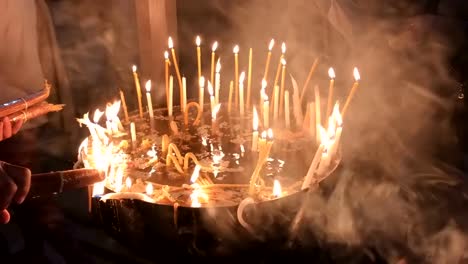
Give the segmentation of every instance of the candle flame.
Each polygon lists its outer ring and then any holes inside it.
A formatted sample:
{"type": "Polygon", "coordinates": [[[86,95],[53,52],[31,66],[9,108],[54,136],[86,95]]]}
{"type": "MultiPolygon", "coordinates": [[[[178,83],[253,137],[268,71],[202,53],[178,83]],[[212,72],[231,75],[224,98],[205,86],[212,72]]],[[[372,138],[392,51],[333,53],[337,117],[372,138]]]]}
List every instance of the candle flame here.
{"type": "Polygon", "coordinates": [[[151,90],[151,84],[152,86],[151,81],[152,80],[148,80],[145,84],[145,88],[147,92],[150,92],[151,90]]]}
{"type": "Polygon", "coordinates": [[[244,71],[240,74],[239,78],[239,82],[241,85],[244,81],[245,77],[245,72],[244,71]]]}
{"type": "Polygon", "coordinates": [[[281,60],[281,64],[284,66],[286,66],[286,61],[283,57],[281,60]]]}
{"type": "Polygon", "coordinates": [[[132,179],[129,177],[127,177],[126,180],[126,185],[127,189],[130,189],[132,186],[132,179]]]}
{"type": "Polygon", "coordinates": [[[342,126],[343,120],[342,121],[342,116],[339,110],[339,102],[337,101],[334,106],[333,110],[332,115],[334,118],[338,126],[342,126]]]}
{"type": "Polygon", "coordinates": [[[153,185],[150,183],[148,183],[146,187],[146,194],[148,195],[152,195],[154,190],[153,185]]]}
{"type": "Polygon", "coordinates": [[[282,48],[282,54],[284,55],[286,51],[286,45],[284,41],[282,44],[281,50],[282,48]]]}
{"type": "Polygon", "coordinates": [[[201,43],[201,39],[200,36],[197,36],[196,39],[196,43],[197,47],[199,47],[201,43]]]}
{"type": "Polygon", "coordinates": [[[357,68],[358,67],[354,67],[353,74],[356,82],[360,80],[360,74],[357,68]]]}
{"type": "Polygon", "coordinates": [[[267,131],[263,131],[261,134],[261,137],[262,139],[266,139],[267,137],[267,131]]]}
{"type": "Polygon", "coordinates": [[[273,140],[274,137],[273,132],[273,131],[270,127],[267,132],[268,139],[273,140]]]}
{"type": "Polygon", "coordinates": [[[210,96],[213,96],[214,90],[213,92],[213,87],[210,81],[208,81],[208,86],[207,86],[208,88],[208,92],[210,96]]]}
{"type": "Polygon", "coordinates": [[[273,183],[273,196],[276,198],[281,197],[282,192],[282,188],[280,183],[276,178],[273,183]]]}
{"type": "Polygon", "coordinates": [[[169,53],[170,52],[166,51],[165,50],[164,55],[165,60],[168,60],[169,58],[169,53]]]}
{"type": "Polygon", "coordinates": [[[148,157],[155,158],[157,157],[157,152],[155,148],[155,145],[153,145],[151,150],[148,150],[147,155],[148,157]]]}
{"type": "Polygon", "coordinates": [[[136,73],[137,69],[137,67],[138,66],[134,65],[132,67],[132,72],[135,73],[136,73]]]}
{"type": "Polygon", "coordinates": [[[274,39],[271,39],[270,43],[269,44],[269,48],[268,48],[270,52],[271,52],[273,48],[275,43],[274,39]]]}
{"type": "Polygon", "coordinates": [[[94,123],[98,123],[100,119],[104,114],[104,112],[99,110],[100,109],[96,109],[93,116],[93,121],[94,123]]]}
{"type": "Polygon", "coordinates": [[[216,71],[215,69],[216,73],[219,73],[221,69],[220,58],[218,58],[216,65],[216,71]]]}
{"type": "Polygon", "coordinates": [[[243,143],[242,145],[241,143],[240,148],[241,153],[245,153],[245,149],[243,143]]]}
{"type": "Polygon", "coordinates": [[[334,70],[331,66],[328,71],[328,76],[329,74],[330,79],[335,79],[336,75],[335,76],[335,72],[334,70]]]}
{"type": "Polygon", "coordinates": [[[168,41],[168,45],[169,49],[172,49],[174,46],[174,44],[171,36],[170,38],[169,36],[168,41]]]}
{"type": "Polygon", "coordinates": [[[204,88],[205,84],[205,80],[204,76],[201,76],[199,80],[199,86],[202,88],[204,88]]]}
{"type": "Polygon", "coordinates": [[[197,165],[196,165],[191,176],[190,181],[191,183],[195,183],[197,179],[198,179],[200,174],[201,166],[197,165]]]}
{"type": "Polygon", "coordinates": [[[216,120],[216,118],[221,106],[221,104],[217,104],[213,109],[212,114],[212,120],[216,120]]]}
{"type": "Polygon", "coordinates": [[[327,130],[321,125],[319,125],[319,131],[320,135],[321,143],[324,147],[324,151],[326,151],[328,149],[330,142],[330,140],[328,136],[327,130]]]}
{"type": "Polygon", "coordinates": [[[105,186],[104,181],[96,183],[93,185],[93,189],[92,194],[94,196],[99,196],[104,194],[105,186]]]}
{"type": "Polygon", "coordinates": [[[216,41],[215,41],[212,46],[212,52],[215,52],[218,46],[218,42],[216,41]]]}
{"type": "Polygon", "coordinates": [[[237,54],[239,51],[239,47],[237,44],[235,47],[234,45],[233,52],[235,54],[237,54]]]}
{"type": "Polygon", "coordinates": [[[253,130],[256,131],[258,130],[259,120],[258,114],[256,109],[254,106],[253,111],[253,130]]]}
{"type": "Polygon", "coordinates": [[[262,90],[266,89],[267,85],[267,81],[264,79],[262,79],[262,89],[261,87],[262,90]]]}

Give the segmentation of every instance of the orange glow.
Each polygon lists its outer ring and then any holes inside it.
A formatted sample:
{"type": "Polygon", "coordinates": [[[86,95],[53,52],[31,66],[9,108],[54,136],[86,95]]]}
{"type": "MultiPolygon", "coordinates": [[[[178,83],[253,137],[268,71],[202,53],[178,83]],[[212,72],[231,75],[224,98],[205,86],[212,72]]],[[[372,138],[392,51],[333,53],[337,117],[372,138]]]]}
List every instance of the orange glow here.
{"type": "Polygon", "coordinates": [[[151,90],[151,80],[148,80],[145,84],[145,88],[147,92],[150,92],[151,90]]]}
{"type": "Polygon", "coordinates": [[[286,45],[283,41],[282,45],[281,50],[282,48],[282,54],[285,54],[286,50],[286,45]]]}
{"type": "Polygon", "coordinates": [[[282,195],[282,189],[281,185],[279,181],[275,179],[273,185],[273,196],[277,198],[277,197],[281,197],[282,195]]]}
{"type": "Polygon", "coordinates": [[[269,44],[269,49],[268,47],[269,51],[272,51],[273,48],[275,43],[274,39],[271,39],[270,43],[269,44]]]}
{"type": "Polygon", "coordinates": [[[218,46],[218,42],[216,41],[215,41],[212,46],[212,52],[215,52],[218,46]]]}
{"type": "Polygon", "coordinates": [[[152,195],[154,191],[154,188],[152,184],[150,183],[148,183],[146,187],[146,194],[148,195],[152,195]]]}
{"type": "Polygon", "coordinates": [[[336,77],[334,69],[331,67],[330,67],[328,71],[328,76],[329,74],[330,79],[335,79],[336,77]]]}
{"type": "Polygon", "coordinates": [[[169,49],[171,49],[175,46],[174,45],[173,41],[171,37],[169,37],[168,40],[168,45],[169,49]]]}
{"type": "Polygon", "coordinates": [[[353,74],[356,82],[360,80],[360,74],[357,68],[355,67],[354,66],[353,74]]]}
{"type": "Polygon", "coordinates": [[[136,73],[137,69],[137,67],[138,66],[134,65],[132,67],[132,72],[135,73],[136,73]]]}
{"type": "Polygon", "coordinates": [[[201,40],[200,36],[197,36],[196,39],[196,45],[199,46],[200,46],[201,42],[201,40]]]}
{"type": "Polygon", "coordinates": [[[239,53],[239,47],[237,44],[235,47],[234,45],[233,52],[235,54],[239,53]]]}
{"type": "Polygon", "coordinates": [[[169,58],[169,54],[167,50],[166,52],[165,50],[164,55],[165,60],[168,60],[169,58]]]}

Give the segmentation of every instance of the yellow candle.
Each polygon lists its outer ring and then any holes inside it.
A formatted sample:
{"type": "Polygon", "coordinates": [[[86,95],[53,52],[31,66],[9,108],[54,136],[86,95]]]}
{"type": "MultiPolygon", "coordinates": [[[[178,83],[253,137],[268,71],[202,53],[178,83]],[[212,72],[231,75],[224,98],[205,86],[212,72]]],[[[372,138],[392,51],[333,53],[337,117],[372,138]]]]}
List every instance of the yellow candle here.
{"type": "Polygon", "coordinates": [[[250,48],[249,51],[248,68],[247,86],[247,97],[246,101],[247,107],[250,107],[251,99],[251,87],[252,69],[252,48],[250,48]]]}
{"type": "Polygon", "coordinates": [[[187,101],[187,96],[186,92],[187,93],[186,83],[186,79],[184,76],[182,79],[182,95],[181,108],[182,112],[184,112],[186,107],[187,101]]]}
{"type": "Polygon", "coordinates": [[[234,85],[232,80],[230,83],[229,89],[228,104],[228,112],[230,115],[232,108],[232,101],[233,87],[234,85]]]}
{"type": "Polygon", "coordinates": [[[344,106],[342,110],[342,116],[344,119],[344,116],[348,107],[349,107],[349,104],[353,97],[359,85],[360,77],[360,75],[358,69],[355,67],[353,71],[354,76],[355,80],[344,106]]]}
{"type": "Polygon", "coordinates": [[[264,73],[263,79],[267,80],[269,68],[270,60],[271,60],[272,50],[274,46],[274,39],[271,39],[268,50],[266,61],[264,73]]]}
{"type": "Polygon", "coordinates": [[[269,104],[268,97],[265,92],[264,94],[263,111],[263,120],[264,128],[269,128],[269,104]]]}
{"type": "Polygon", "coordinates": [[[210,109],[212,114],[215,106],[215,101],[213,87],[211,83],[212,82],[208,82],[208,92],[210,96],[210,109]]]}
{"type": "Polygon", "coordinates": [[[137,68],[134,64],[132,68],[134,78],[135,86],[137,93],[138,102],[140,118],[144,117],[143,116],[142,98],[141,91],[140,83],[137,71],[137,68]]]}
{"type": "Polygon", "coordinates": [[[135,124],[136,123],[132,122],[130,123],[131,139],[131,140],[133,147],[136,147],[136,129],[135,124]]]}
{"type": "Polygon", "coordinates": [[[183,84],[182,83],[182,77],[181,77],[177,59],[174,47],[173,41],[171,37],[169,37],[168,40],[168,45],[169,49],[171,49],[172,56],[177,77],[179,83],[180,101],[181,105],[183,100],[182,98],[183,94],[182,89],[183,84]]]}
{"type": "Polygon", "coordinates": [[[278,63],[277,70],[276,72],[274,85],[277,85],[279,80],[280,73],[282,64],[282,60],[285,58],[286,46],[284,42],[282,44],[281,50],[282,48],[282,53],[280,57],[280,59],[278,63]]]}
{"type": "Polygon", "coordinates": [[[165,61],[165,84],[166,100],[166,104],[169,99],[168,92],[169,94],[169,67],[170,63],[169,58],[169,54],[166,50],[164,53],[165,61]]]}
{"type": "Polygon", "coordinates": [[[238,104],[238,96],[239,90],[238,92],[239,85],[238,87],[239,81],[239,69],[238,60],[239,46],[237,45],[233,48],[233,52],[235,57],[235,78],[234,82],[235,88],[234,86],[235,94],[235,106],[239,105],[238,104]]]}
{"type": "Polygon", "coordinates": [[[198,74],[198,79],[200,79],[202,74],[201,71],[201,49],[200,47],[201,43],[201,39],[198,35],[196,38],[196,43],[197,49],[196,47],[197,53],[197,58],[198,74]]]}
{"type": "Polygon", "coordinates": [[[315,100],[315,104],[316,108],[315,112],[316,116],[315,120],[316,124],[315,123],[316,135],[317,143],[320,143],[321,141],[320,127],[321,125],[321,104],[319,87],[316,85],[314,88],[315,100]]]}
{"type": "Polygon", "coordinates": [[[124,112],[125,122],[129,123],[129,118],[128,111],[125,98],[124,94],[122,90],[120,90],[120,95],[122,103],[122,105],[124,112]]]}
{"type": "Polygon", "coordinates": [[[205,83],[205,79],[202,75],[199,80],[199,104],[201,111],[202,112],[203,112],[204,102],[204,95],[205,83]]]}
{"type": "Polygon", "coordinates": [[[313,74],[315,71],[317,67],[319,60],[319,58],[316,58],[314,61],[312,66],[311,67],[303,88],[301,94],[300,101],[302,102],[306,91],[309,83],[313,74]]]}
{"type": "Polygon", "coordinates": [[[146,91],[147,102],[148,108],[149,117],[152,119],[154,116],[152,103],[151,94],[151,80],[148,80],[145,85],[146,91]]]}
{"type": "Polygon", "coordinates": [[[251,150],[254,151],[258,151],[258,126],[259,120],[257,111],[255,107],[253,107],[253,116],[252,121],[253,119],[253,123],[252,130],[253,128],[252,139],[252,145],[251,150]]]}
{"type": "Polygon", "coordinates": [[[215,41],[212,46],[211,61],[211,71],[210,80],[212,84],[214,81],[215,64],[215,53],[218,46],[218,42],[216,41],[215,41]]]}
{"type": "Polygon", "coordinates": [[[278,114],[279,108],[279,86],[277,85],[276,84],[274,88],[273,99],[273,119],[274,125],[276,125],[278,120],[279,112],[278,114]]]}
{"type": "Polygon", "coordinates": [[[171,117],[173,116],[173,77],[174,76],[170,75],[169,82],[169,99],[167,103],[168,111],[168,116],[171,117]]]}
{"type": "Polygon", "coordinates": [[[239,79],[239,105],[240,117],[243,118],[244,116],[245,111],[244,100],[244,86],[245,72],[242,72],[239,79]]]}
{"type": "Polygon", "coordinates": [[[284,96],[285,102],[285,121],[286,129],[290,129],[290,110],[289,101],[290,101],[289,96],[289,91],[286,90],[285,93],[285,98],[284,96]]]}
{"type": "Polygon", "coordinates": [[[286,64],[286,60],[284,59],[283,58],[281,62],[282,64],[282,76],[281,81],[280,98],[280,107],[279,111],[280,115],[284,112],[284,104],[283,106],[284,99],[283,101],[284,96],[285,80],[286,64]]]}
{"type": "Polygon", "coordinates": [[[333,100],[334,87],[335,73],[333,68],[329,68],[328,73],[330,79],[328,96],[326,113],[325,116],[327,118],[330,116],[332,108],[333,100]]]}
{"type": "Polygon", "coordinates": [[[216,66],[215,83],[215,103],[218,104],[219,104],[220,90],[220,72],[221,68],[220,59],[218,59],[216,66]]]}

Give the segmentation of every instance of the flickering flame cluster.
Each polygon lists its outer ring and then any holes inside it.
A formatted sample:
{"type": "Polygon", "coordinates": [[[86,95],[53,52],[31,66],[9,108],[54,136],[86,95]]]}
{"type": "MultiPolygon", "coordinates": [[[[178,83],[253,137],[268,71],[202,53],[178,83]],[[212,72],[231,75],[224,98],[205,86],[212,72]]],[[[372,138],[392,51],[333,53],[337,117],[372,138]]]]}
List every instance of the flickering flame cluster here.
{"type": "MultiPolygon", "coordinates": [[[[333,68],[329,68],[328,74],[330,79],[326,108],[323,112],[319,87],[314,87],[314,100],[305,104],[307,113],[303,114],[302,105],[309,82],[318,64],[317,58],[312,65],[302,90],[298,86],[296,81],[291,77],[292,87],[287,89],[285,78],[286,74],[286,44],[282,43],[280,56],[270,96],[267,92],[271,59],[275,43],[273,39],[269,42],[263,77],[260,81],[257,94],[252,87],[252,48],[249,49],[247,71],[242,71],[239,75],[239,63],[240,49],[238,45],[233,46],[234,64],[234,77],[230,82],[227,103],[227,112],[240,116],[240,123],[252,118],[251,151],[258,152],[258,160],[249,184],[249,194],[253,195],[263,184],[260,173],[270,154],[274,140],[273,128],[292,130],[292,119],[296,129],[300,127],[308,132],[307,136],[317,142],[318,148],[302,185],[303,190],[307,188],[318,178],[327,173],[337,159],[343,127],[343,118],[359,85],[360,75],[358,69],[354,68],[355,81],[341,111],[338,101],[334,102],[334,88],[336,75],[333,68]],[[255,92],[258,96],[258,105],[253,103],[252,96],[255,92]],[[293,117],[291,117],[291,100],[293,117]],[[322,111],[325,117],[322,122],[322,111]],[[246,90],[244,84],[247,79],[246,90]]],[[[115,146],[111,137],[127,134],[119,118],[120,106],[122,106],[126,124],[129,128],[132,147],[135,148],[138,140],[136,123],[130,120],[123,91],[119,91],[121,100],[107,105],[105,111],[96,110],[91,121],[88,113],[78,120],[80,124],[87,125],[91,136],[82,142],[79,152],[84,154],[84,166],[101,170],[106,172],[106,183],[113,185],[116,192],[131,190],[132,183],[130,175],[125,175],[126,165],[121,145],[115,146]],[[106,119],[104,127],[100,125],[104,114],[106,119]]],[[[209,108],[213,134],[217,131],[217,117],[222,105],[220,96],[222,88],[221,75],[221,60],[216,54],[218,42],[212,43],[210,78],[204,78],[201,57],[201,39],[198,35],[195,41],[197,58],[198,102],[187,102],[187,79],[181,75],[172,38],[167,39],[169,51],[164,51],[165,75],[165,97],[171,127],[174,133],[179,133],[173,117],[174,113],[174,78],[169,69],[174,69],[180,93],[180,111],[185,114],[185,124],[188,125],[188,108],[195,106],[198,112],[197,118],[199,122],[205,107],[205,88],[209,97],[209,108]]],[[[193,153],[188,153],[183,157],[175,144],[166,137],[162,138],[162,149],[167,152],[166,166],[174,166],[181,173],[185,173],[191,159],[196,165],[191,178],[192,195],[190,197],[193,207],[200,207],[202,202],[210,199],[200,186],[199,171],[210,171],[217,175],[217,168],[200,163],[193,153]]],[[[133,65],[132,70],[138,102],[138,115],[140,119],[146,118],[142,98],[142,94],[137,67],[133,65]]],[[[152,98],[152,83],[149,79],[145,84],[147,113],[151,124],[154,117],[152,98]]],[[[273,198],[281,197],[283,192],[279,181],[275,179],[272,190],[273,198]]],[[[146,153],[152,163],[158,162],[158,154],[154,147],[146,153]]],[[[94,185],[93,194],[102,194],[105,182],[94,185]]],[[[219,155],[213,152],[213,164],[218,164],[224,155],[221,150],[219,155]]],[[[155,187],[149,182],[146,188],[146,195],[152,195],[155,187]]],[[[192,125],[200,123],[195,121],[192,125]]]]}

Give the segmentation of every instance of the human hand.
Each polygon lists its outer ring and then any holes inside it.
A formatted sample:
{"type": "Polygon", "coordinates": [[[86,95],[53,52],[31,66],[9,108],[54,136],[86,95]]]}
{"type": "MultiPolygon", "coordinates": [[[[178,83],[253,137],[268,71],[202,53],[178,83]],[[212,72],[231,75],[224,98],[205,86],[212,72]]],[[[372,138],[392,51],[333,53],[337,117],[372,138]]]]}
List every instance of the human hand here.
{"type": "Polygon", "coordinates": [[[15,202],[21,204],[25,199],[29,191],[31,180],[31,171],[27,168],[14,165],[1,161],[0,162],[0,224],[4,224],[8,223],[10,219],[10,215],[7,209],[11,202],[15,202]]]}
{"type": "Polygon", "coordinates": [[[0,141],[9,138],[14,135],[19,131],[23,124],[23,122],[20,118],[20,120],[13,123],[13,125],[8,117],[4,117],[0,122],[0,141]]]}

